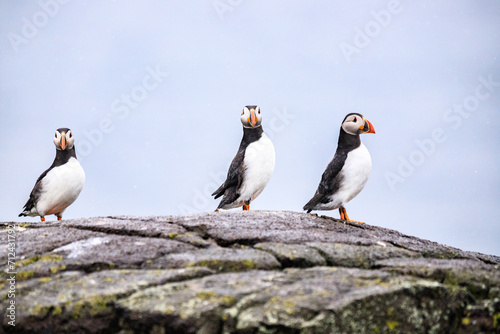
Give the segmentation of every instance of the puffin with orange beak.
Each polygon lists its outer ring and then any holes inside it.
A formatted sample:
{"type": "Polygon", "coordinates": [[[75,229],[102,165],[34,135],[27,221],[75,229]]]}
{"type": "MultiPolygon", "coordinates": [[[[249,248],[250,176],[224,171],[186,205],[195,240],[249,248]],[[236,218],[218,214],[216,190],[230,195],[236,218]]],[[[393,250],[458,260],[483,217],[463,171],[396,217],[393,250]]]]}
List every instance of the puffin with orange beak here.
{"type": "Polygon", "coordinates": [[[269,181],[273,173],[275,165],[275,152],[273,144],[263,131],[261,110],[259,106],[245,106],[241,115],[241,119],[244,134],[238,151],[231,164],[228,171],[226,180],[212,195],[216,198],[223,197],[216,211],[236,208],[241,207],[246,211],[250,210],[250,203],[260,195],[269,181]]]}
{"type": "Polygon", "coordinates": [[[314,210],[330,210],[339,209],[341,220],[352,221],[349,217],[344,206],[351,200],[361,192],[368,180],[372,165],[370,154],[367,149],[361,141],[360,134],[375,133],[374,127],[363,115],[356,113],[350,113],[344,119],[341,126],[337,149],[333,159],[327,167],[323,175],[318,188],[313,198],[302,208],[309,213],[314,210]]]}
{"type": "Polygon", "coordinates": [[[40,216],[41,221],[45,221],[45,216],[53,214],[56,215],[58,220],[62,220],[62,215],[66,208],[76,200],[82,190],[85,180],[85,175],[83,169],[77,159],[75,150],[73,134],[69,128],[60,128],[56,130],[53,140],[56,147],[56,156],[51,166],[45,171],[40,176],[37,180],[28,200],[19,216],[40,216]]]}

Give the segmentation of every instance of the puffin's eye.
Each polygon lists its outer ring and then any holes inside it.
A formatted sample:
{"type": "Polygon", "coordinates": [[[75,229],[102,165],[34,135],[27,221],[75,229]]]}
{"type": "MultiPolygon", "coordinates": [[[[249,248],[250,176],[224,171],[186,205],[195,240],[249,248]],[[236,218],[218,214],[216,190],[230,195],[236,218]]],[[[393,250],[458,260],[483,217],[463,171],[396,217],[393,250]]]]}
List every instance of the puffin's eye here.
{"type": "Polygon", "coordinates": [[[57,138],[58,137],[58,133],[56,132],[55,134],[55,138],[57,138]]]}
{"type": "Polygon", "coordinates": [[[354,116],[353,122],[357,123],[355,122],[357,122],[357,118],[355,117],[354,116]]]}
{"type": "Polygon", "coordinates": [[[261,114],[260,108],[258,111],[258,114],[261,114]]]}
{"type": "Polygon", "coordinates": [[[243,110],[241,115],[244,115],[245,111],[246,110],[243,110]]]}
{"type": "Polygon", "coordinates": [[[72,134],[73,133],[69,132],[69,136],[67,137],[72,138],[72,134]]]}

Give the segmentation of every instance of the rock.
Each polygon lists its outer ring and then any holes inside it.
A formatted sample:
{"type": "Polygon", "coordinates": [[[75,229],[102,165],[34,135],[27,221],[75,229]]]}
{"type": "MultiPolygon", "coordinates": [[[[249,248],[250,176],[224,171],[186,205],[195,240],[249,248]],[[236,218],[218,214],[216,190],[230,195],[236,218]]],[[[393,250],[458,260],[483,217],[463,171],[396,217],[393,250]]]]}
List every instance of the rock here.
{"type": "Polygon", "coordinates": [[[336,244],[322,243],[307,243],[308,246],[318,250],[320,254],[324,257],[330,266],[355,267],[368,269],[374,267],[377,260],[396,258],[402,258],[421,257],[419,253],[400,248],[382,242],[369,246],[365,246],[344,244],[334,243],[336,244]]]}
{"type": "Polygon", "coordinates": [[[157,325],[164,326],[168,324],[175,331],[186,333],[206,332],[217,333],[251,332],[262,326],[269,328],[287,328],[290,332],[297,331],[324,333],[375,331],[384,331],[405,324],[405,330],[415,333],[427,333],[431,328],[423,324],[433,322],[433,327],[440,332],[448,332],[453,324],[442,319],[462,311],[462,302],[468,299],[465,290],[449,291],[440,284],[406,277],[392,276],[382,272],[372,272],[356,269],[318,267],[306,270],[293,269],[278,273],[261,271],[233,274],[221,274],[181,283],[168,284],[138,292],[118,304],[130,322],[130,329],[146,328],[155,319],[167,314],[173,319],[157,325]],[[150,318],[143,318],[144,309],[150,310],[150,318]],[[413,314],[411,320],[405,319],[409,311],[413,314]]]}
{"type": "Polygon", "coordinates": [[[206,267],[221,272],[233,272],[244,271],[254,269],[264,269],[269,270],[282,268],[280,264],[271,254],[257,250],[251,249],[227,249],[220,247],[213,247],[203,250],[199,250],[167,255],[159,258],[151,263],[145,263],[144,268],[176,268],[199,267],[206,267]]]}
{"type": "Polygon", "coordinates": [[[306,245],[275,243],[259,243],[254,246],[254,248],[263,250],[268,252],[275,256],[280,261],[284,267],[309,267],[326,265],[327,263],[324,257],[315,249],[306,245]]]}
{"type": "MultiPolygon", "coordinates": [[[[5,332],[16,333],[302,333],[500,333],[500,257],[464,251],[375,226],[344,222],[331,218],[295,212],[253,212],[208,213],[183,216],[94,218],[18,225],[16,229],[16,327],[9,326],[9,318],[4,317],[2,327],[5,332]]],[[[4,315],[12,299],[5,294],[0,302],[4,315]]],[[[0,223],[4,227],[1,234],[3,245],[7,245],[7,223],[0,223]]],[[[2,281],[0,287],[7,292],[8,282],[2,281]]],[[[8,251],[0,255],[6,264],[8,251]]]]}
{"type": "MultiPolygon", "coordinates": [[[[170,281],[180,281],[211,274],[210,270],[202,268],[190,268],[177,270],[109,270],[87,274],[80,272],[70,271],[49,277],[34,280],[33,284],[26,285],[21,283],[18,288],[22,292],[21,296],[16,302],[19,306],[17,311],[20,316],[19,324],[21,328],[27,328],[31,332],[41,332],[48,331],[54,327],[60,332],[80,331],[84,328],[90,328],[92,332],[105,331],[114,320],[116,316],[115,301],[138,290],[147,288],[154,285],[160,285],[170,281]]],[[[4,321],[4,329],[7,322],[4,321]]]]}
{"type": "Polygon", "coordinates": [[[286,271],[282,277],[277,277],[274,289],[268,289],[248,296],[233,308],[226,311],[228,320],[223,332],[228,333],[251,331],[256,328],[283,328],[288,332],[319,333],[346,333],[385,332],[426,333],[434,331],[438,333],[451,331],[458,320],[448,321],[450,317],[463,311],[462,303],[468,298],[465,290],[449,290],[437,283],[406,277],[386,275],[381,272],[356,269],[318,267],[305,270],[293,269],[286,271]]]}
{"type": "Polygon", "coordinates": [[[59,271],[70,270],[97,271],[106,269],[123,268],[140,268],[142,264],[149,263],[158,258],[166,254],[172,254],[182,252],[195,251],[197,248],[188,244],[173,240],[167,240],[159,238],[150,238],[146,239],[142,237],[132,236],[112,235],[100,233],[87,239],[75,241],[61,247],[56,248],[42,256],[35,256],[21,261],[20,265],[24,267],[18,272],[25,276],[41,277],[56,273],[59,271]]]}

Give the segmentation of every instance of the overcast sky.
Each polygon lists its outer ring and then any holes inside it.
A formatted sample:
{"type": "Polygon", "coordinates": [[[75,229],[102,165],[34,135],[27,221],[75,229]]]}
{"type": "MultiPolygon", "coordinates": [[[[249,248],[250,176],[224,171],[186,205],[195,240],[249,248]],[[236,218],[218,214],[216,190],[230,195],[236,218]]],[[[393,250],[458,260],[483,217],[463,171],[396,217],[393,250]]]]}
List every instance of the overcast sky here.
{"type": "MultiPolygon", "coordinates": [[[[39,218],[17,218],[38,176],[54,161],[55,149],[51,138],[58,127],[71,127],[76,138],[77,155],[86,173],[86,184],[78,200],[66,210],[64,218],[116,215],[165,215],[214,210],[219,203],[209,196],[222,182],[243,134],[239,116],[244,105],[257,104],[262,108],[264,129],[274,142],[277,156],[275,173],[263,194],[251,205],[254,210],[300,210],[316,191],[321,175],[335,152],[341,122],[347,113],[360,112],[373,123],[377,134],[361,136],[373,159],[372,175],[363,192],[346,206],[351,218],[464,249],[500,255],[500,135],[500,4],[497,0],[473,1],[447,0],[435,2],[296,0],[113,1],[21,0],[0,1],[0,221],[39,221],[39,218]]],[[[339,218],[338,210],[323,213],[339,218]]]]}

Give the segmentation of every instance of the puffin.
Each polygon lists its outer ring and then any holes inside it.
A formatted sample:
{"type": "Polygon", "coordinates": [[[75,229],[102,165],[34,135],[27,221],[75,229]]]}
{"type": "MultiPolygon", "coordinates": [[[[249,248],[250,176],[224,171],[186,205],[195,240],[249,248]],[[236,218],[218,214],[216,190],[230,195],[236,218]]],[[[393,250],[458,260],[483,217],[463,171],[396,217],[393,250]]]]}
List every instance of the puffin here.
{"type": "Polygon", "coordinates": [[[260,195],[268,183],[273,173],[275,166],[275,150],[272,142],[264,132],[262,125],[261,107],[254,105],[244,106],[240,119],[243,126],[243,136],[237,153],[230,165],[225,182],[211,195],[216,198],[223,197],[216,211],[232,209],[242,207],[244,211],[250,211],[250,203],[260,195]]]}
{"type": "Polygon", "coordinates": [[[332,161],[330,162],[322,176],[321,181],[315,194],[311,200],[302,208],[309,213],[314,210],[332,210],[339,209],[341,220],[363,223],[350,219],[346,212],[345,205],[361,192],[368,180],[372,165],[370,154],[365,146],[361,141],[360,134],[375,133],[373,125],[362,115],[358,113],[348,113],[344,119],[341,125],[337,148],[332,161]]]}
{"type": "Polygon", "coordinates": [[[42,222],[45,221],[45,216],[54,214],[58,220],[62,220],[63,213],[77,198],[82,190],[85,180],[85,174],[82,167],[77,159],[72,131],[68,128],[60,128],[55,131],[53,141],[56,147],[56,156],[51,166],[41,174],[37,180],[28,200],[19,216],[29,216],[33,217],[40,216],[42,222]]]}

